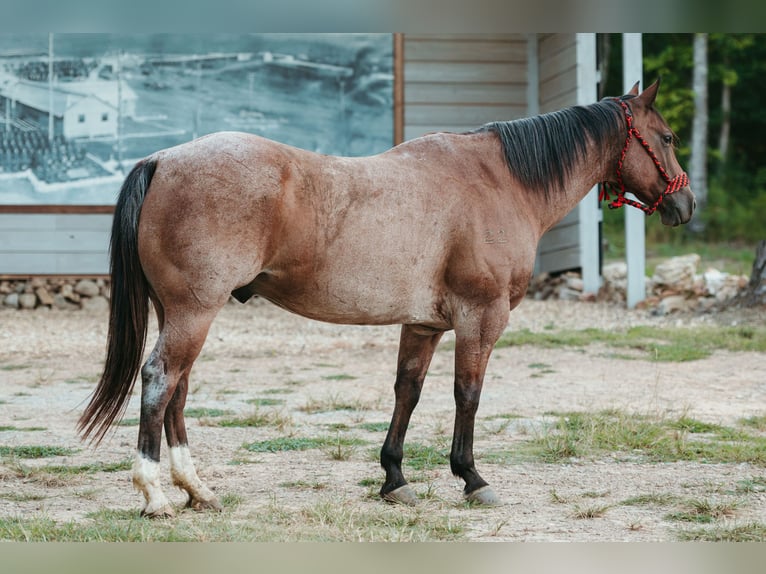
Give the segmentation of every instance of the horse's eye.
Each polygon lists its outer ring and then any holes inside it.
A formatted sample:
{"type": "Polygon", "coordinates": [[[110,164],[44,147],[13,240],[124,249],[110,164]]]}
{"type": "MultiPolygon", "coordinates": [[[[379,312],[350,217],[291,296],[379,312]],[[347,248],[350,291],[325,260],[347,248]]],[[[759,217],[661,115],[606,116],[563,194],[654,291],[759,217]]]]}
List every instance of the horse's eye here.
{"type": "Polygon", "coordinates": [[[662,136],[662,140],[665,145],[671,145],[673,141],[673,136],[670,134],[666,134],[662,136]]]}

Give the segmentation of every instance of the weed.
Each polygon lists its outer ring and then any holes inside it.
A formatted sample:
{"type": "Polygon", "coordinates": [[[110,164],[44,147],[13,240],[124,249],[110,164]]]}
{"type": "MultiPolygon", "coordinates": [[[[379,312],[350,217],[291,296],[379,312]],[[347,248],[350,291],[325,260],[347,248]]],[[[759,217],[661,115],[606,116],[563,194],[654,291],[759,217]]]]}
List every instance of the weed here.
{"type": "Polygon", "coordinates": [[[362,423],[356,426],[362,429],[371,432],[387,432],[389,427],[389,422],[371,422],[367,423],[362,423]]]}
{"type": "Polygon", "coordinates": [[[337,440],[330,445],[324,448],[324,452],[328,455],[331,460],[342,461],[349,460],[358,446],[352,439],[343,439],[339,432],[337,435],[337,440]]]}
{"type": "Polygon", "coordinates": [[[213,425],[227,428],[236,427],[254,427],[273,426],[279,430],[283,430],[292,424],[292,418],[288,416],[272,411],[266,412],[262,412],[257,408],[253,413],[245,417],[241,417],[229,418],[217,421],[213,425]]]}
{"type": "Polygon", "coordinates": [[[337,381],[350,380],[354,380],[359,377],[343,373],[339,374],[327,375],[321,377],[325,380],[332,380],[337,381]]]}
{"type": "Polygon", "coordinates": [[[275,406],[284,404],[286,402],[282,399],[266,398],[254,398],[246,401],[246,403],[254,405],[259,407],[264,406],[275,406]]]}
{"type": "Polygon", "coordinates": [[[762,542],[766,541],[766,525],[756,522],[752,522],[744,525],[724,527],[691,529],[677,532],[678,540],[685,541],[728,542],[762,542]]]}
{"type": "Polygon", "coordinates": [[[69,456],[79,451],[71,448],[51,446],[17,446],[13,447],[0,445],[0,456],[9,456],[28,459],[37,458],[43,458],[59,456],[69,456]]]}
{"type": "Polygon", "coordinates": [[[372,410],[372,406],[359,399],[349,399],[341,397],[339,393],[328,396],[324,399],[317,399],[313,398],[309,399],[307,403],[298,409],[309,414],[314,414],[324,412],[341,411],[345,410],[352,411],[359,411],[372,410]]]}
{"type": "Polygon", "coordinates": [[[336,446],[338,444],[345,446],[361,446],[367,443],[357,438],[335,437],[279,437],[279,438],[243,444],[244,449],[251,452],[272,452],[270,453],[298,450],[318,449],[336,446]]]}
{"type": "Polygon", "coordinates": [[[670,513],[664,518],[674,521],[701,523],[710,523],[721,518],[733,516],[738,504],[733,502],[725,503],[720,502],[716,503],[706,500],[690,500],[683,503],[682,508],[675,512],[670,513]]]}
{"type": "Polygon", "coordinates": [[[591,519],[603,517],[606,512],[611,508],[609,505],[594,506],[580,507],[578,504],[573,512],[573,517],[577,519],[591,519]]]}
{"type": "Polygon", "coordinates": [[[220,417],[231,414],[233,411],[214,408],[196,407],[194,408],[188,408],[184,410],[184,415],[189,418],[211,418],[220,417]]]}
{"type": "Polygon", "coordinates": [[[678,502],[679,498],[678,496],[670,493],[656,493],[652,494],[637,495],[621,501],[619,504],[623,506],[669,506],[678,502]]]}
{"type": "Polygon", "coordinates": [[[132,418],[126,418],[121,420],[116,424],[119,426],[138,426],[140,423],[140,419],[136,417],[132,418]]]}

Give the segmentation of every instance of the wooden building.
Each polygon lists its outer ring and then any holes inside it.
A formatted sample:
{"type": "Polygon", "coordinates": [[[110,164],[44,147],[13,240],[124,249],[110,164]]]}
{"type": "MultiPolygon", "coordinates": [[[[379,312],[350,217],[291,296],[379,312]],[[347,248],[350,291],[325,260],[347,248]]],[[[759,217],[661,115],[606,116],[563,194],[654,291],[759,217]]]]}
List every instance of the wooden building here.
{"type": "MultiPolygon", "coordinates": [[[[439,130],[466,131],[489,121],[509,120],[556,110],[571,105],[593,103],[597,98],[596,34],[565,33],[560,34],[454,35],[395,35],[394,143],[439,130]]],[[[33,207],[0,205],[0,275],[103,275],[108,273],[108,240],[111,218],[111,207],[33,207]]],[[[595,189],[563,221],[543,238],[538,252],[537,271],[582,270],[586,292],[595,292],[600,285],[599,208],[595,189]]]]}

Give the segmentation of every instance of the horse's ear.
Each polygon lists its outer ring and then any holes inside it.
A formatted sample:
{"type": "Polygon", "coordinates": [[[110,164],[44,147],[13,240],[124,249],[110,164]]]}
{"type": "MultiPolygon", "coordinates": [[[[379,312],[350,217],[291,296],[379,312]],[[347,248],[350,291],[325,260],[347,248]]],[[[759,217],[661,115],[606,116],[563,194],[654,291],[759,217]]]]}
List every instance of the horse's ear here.
{"type": "Polygon", "coordinates": [[[637,81],[626,95],[636,96],[640,95],[638,90],[640,82],[637,81]]]}
{"type": "Polygon", "coordinates": [[[654,103],[660,84],[660,78],[659,78],[651,85],[639,96],[647,107],[652,105],[654,103]]]}

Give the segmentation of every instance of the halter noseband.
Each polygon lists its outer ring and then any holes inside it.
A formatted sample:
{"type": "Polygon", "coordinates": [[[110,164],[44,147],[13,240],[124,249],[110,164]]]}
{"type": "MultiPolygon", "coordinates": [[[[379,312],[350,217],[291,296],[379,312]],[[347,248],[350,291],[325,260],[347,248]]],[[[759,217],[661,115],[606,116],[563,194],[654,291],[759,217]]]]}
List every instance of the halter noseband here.
{"type": "Polygon", "coordinates": [[[684,172],[672,178],[669,177],[652,148],[640,133],[638,129],[633,126],[633,115],[628,105],[621,98],[615,98],[624,111],[628,130],[624,145],[616,169],[617,182],[620,189],[616,189],[613,185],[606,182],[603,183],[599,201],[611,201],[608,189],[610,186],[617,195],[615,200],[608,204],[609,209],[619,208],[626,204],[637,208],[649,215],[653,214],[665,197],[678,190],[689,185],[688,175],[684,172]],[[622,176],[622,168],[632,136],[639,141],[650,156],[667,185],[665,189],[651,206],[630,199],[625,197],[625,188],[622,176]]]}

